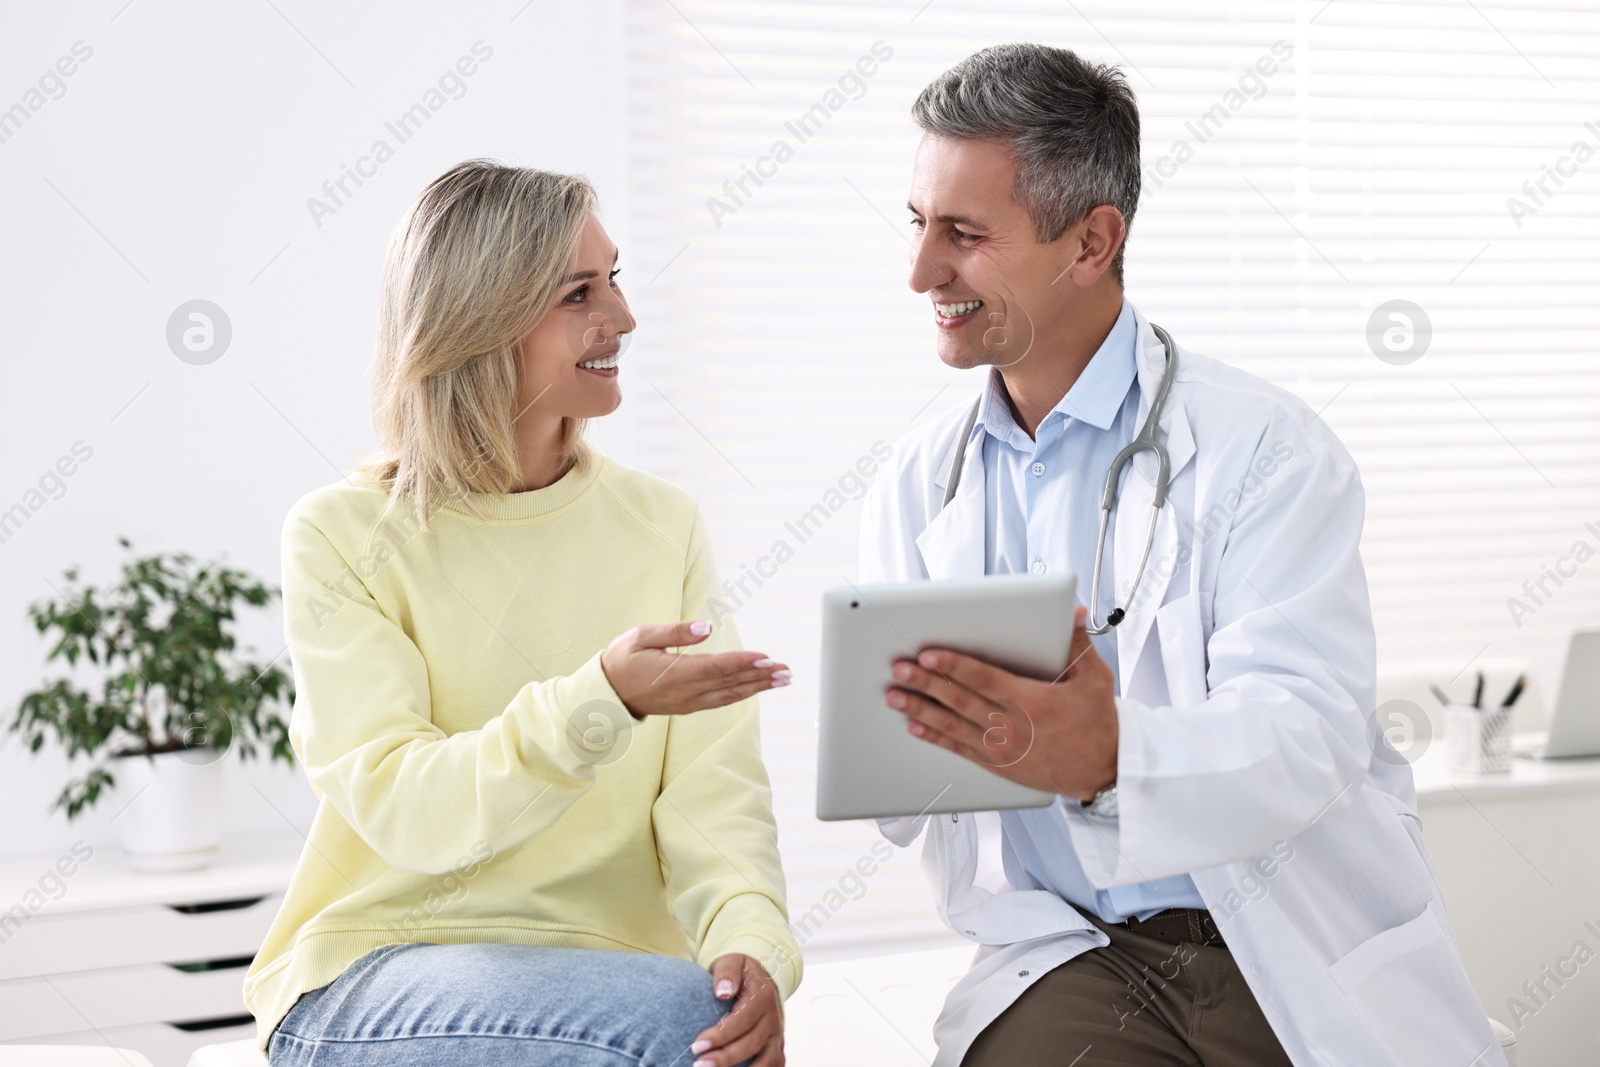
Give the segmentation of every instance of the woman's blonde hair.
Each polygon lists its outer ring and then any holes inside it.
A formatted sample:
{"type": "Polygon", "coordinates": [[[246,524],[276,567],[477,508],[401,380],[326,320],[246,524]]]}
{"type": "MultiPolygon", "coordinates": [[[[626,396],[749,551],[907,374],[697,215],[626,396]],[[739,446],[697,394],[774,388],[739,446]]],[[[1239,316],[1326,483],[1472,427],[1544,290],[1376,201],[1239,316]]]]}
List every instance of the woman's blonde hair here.
{"type": "MultiPolygon", "coordinates": [[[[520,478],[512,426],[519,415],[520,339],[555,305],[582,229],[598,205],[594,190],[585,178],[473,159],[456,165],[429,184],[415,200],[390,239],[383,271],[378,329],[371,374],[373,421],[379,444],[378,454],[357,470],[373,475],[389,494],[384,516],[403,501],[411,506],[423,531],[433,507],[451,498],[478,514],[468,493],[510,493],[520,478]]],[[[582,438],[584,420],[563,418],[560,445],[563,457],[581,465],[591,460],[582,438]]]]}

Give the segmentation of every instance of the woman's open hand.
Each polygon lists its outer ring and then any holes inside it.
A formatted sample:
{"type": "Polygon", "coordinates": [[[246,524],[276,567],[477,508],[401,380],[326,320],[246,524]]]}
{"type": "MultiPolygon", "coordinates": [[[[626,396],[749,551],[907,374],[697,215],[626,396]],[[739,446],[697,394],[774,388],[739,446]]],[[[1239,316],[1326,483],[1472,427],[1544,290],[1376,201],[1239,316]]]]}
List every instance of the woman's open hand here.
{"type": "Polygon", "coordinates": [[[711,633],[711,622],[701,621],[639,625],[615,638],[601,654],[601,667],[614,690],[635,718],[653,714],[680,714],[725,706],[765,690],[790,684],[790,672],[785,664],[773,661],[761,652],[739,651],[711,654],[672,653],[669,649],[700,643],[711,633]]]}
{"type": "Polygon", "coordinates": [[[717,958],[711,968],[715,994],[720,1000],[734,999],[733,1007],[721,1021],[701,1033],[690,1048],[696,1056],[692,1067],[728,1067],[749,1062],[749,1067],[784,1067],[782,1004],[777,987],[760,963],[748,955],[731,953],[717,958]]]}

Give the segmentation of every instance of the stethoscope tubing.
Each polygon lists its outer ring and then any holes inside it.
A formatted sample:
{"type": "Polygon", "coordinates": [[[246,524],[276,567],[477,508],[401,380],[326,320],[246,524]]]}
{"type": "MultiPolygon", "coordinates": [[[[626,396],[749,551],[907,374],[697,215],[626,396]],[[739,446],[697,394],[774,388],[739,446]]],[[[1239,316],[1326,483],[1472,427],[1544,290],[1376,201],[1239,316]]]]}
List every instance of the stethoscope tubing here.
{"type": "MultiPolygon", "coordinates": [[[[1122,473],[1139,451],[1151,451],[1158,460],[1151,517],[1140,562],[1129,595],[1130,605],[1140,586],[1152,547],[1160,510],[1165,505],[1170,475],[1170,463],[1167,451],[1154,435],[1175,376],[1176,366],[1176,347],[1169,333],[1152,322],[1151,327],[1163,345],[1165,358],[1164,370],[1145,421],[1135,438],[1116,455],[1107,472],[1103,492],[1089,602],[1088,634],[1098,635],[1108,632],[1126,617],[1126,608],[1115,606],[1102,623],[1097,617],[1105,540],[1119,492],[1122,473]]],[[[981,395],[967,415],[957,440],[957,447],[947,480],[944,501],[946,507],[953,499],[958,485],[967,447],[982,401],[981,395]]]]}

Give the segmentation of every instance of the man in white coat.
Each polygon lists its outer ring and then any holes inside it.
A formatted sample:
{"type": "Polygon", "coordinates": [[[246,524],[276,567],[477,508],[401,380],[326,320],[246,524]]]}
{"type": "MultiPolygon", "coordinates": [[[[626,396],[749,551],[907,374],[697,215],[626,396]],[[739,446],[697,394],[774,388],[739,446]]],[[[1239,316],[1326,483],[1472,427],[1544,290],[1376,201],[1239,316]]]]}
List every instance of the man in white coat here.
{"type": "Polygon", "coordinates": [[[1143,451],[1122,476],[1095,619],[1124,609],[1118,626],[1091,638],[1080,606],[1070,669],[1056,683],[1025,678],[943,649],[898,664],[885,702],[906,716],[908,731],[1021,783],[1061,794],[1048,808],[883,820],[883,832],[901,846],[925,834],[924,859],[941,916],[978,950],[937,1020],[938,1066],[1181,1064],[1317,1067],[1494,1067],[1506,1063],[1460,961],[1421,836],[1410,769],[1374,725],[1375,640],[1358,545],[1365,505],[1357,468],[1334,434],[1304,403],[1273,385],[1177,346],[1168,354],[1150,322],[1122,295],[1123,249],[1140,190],[1137,106],[1121,75],[1060,49],[1017,44],[979,51],[926,87],[912,111],[922,130],[909,202],[915,236],[910,286],[931,298],[941,360],[957,368],[986,367],[981,395],[908,433],[867,498],[861,536],[864,581],[943,579],[1011,572],[1075,573],[1088,599],[1105,471],[1145,421],[1169,357],[1177,369],[1155,433],[1170,455],[1170,492],[1155,508],[1156,457],[1143,451]],[[1135,582],[1152,519],[1148,566],[1135,582]]]}

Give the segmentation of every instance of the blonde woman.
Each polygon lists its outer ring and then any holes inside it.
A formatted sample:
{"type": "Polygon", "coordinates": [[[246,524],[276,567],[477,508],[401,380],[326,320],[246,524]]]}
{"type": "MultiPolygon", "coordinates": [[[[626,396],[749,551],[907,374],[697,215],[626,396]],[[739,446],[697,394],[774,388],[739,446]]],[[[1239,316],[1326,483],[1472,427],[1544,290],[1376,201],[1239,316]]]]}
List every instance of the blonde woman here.
{"type": "Polygon", "coordinates": [[[385,263],[373,388],[380,461],[295,503],[282,532],[286,629],[298,688],[290,734],[320,805],[284,903],[244,982],[261,1049],[278,1065],[535,1065],[777,1067],[783,1063],[781,1003],[800,981],[800,955],[788,927],[767,775],[759,757],[756,693],[788,683],[788,668],[758,652],[739,651],[732,625],[704,619],[718,580],[702,516],[683,491],[585,448],[582,425],[617,408],[622,337],[636,326],[616,281],[616,251],[599,221],[592,187],[581,178],[470,160],[451,169],[421,193],[393,238],[385,263]]]}

